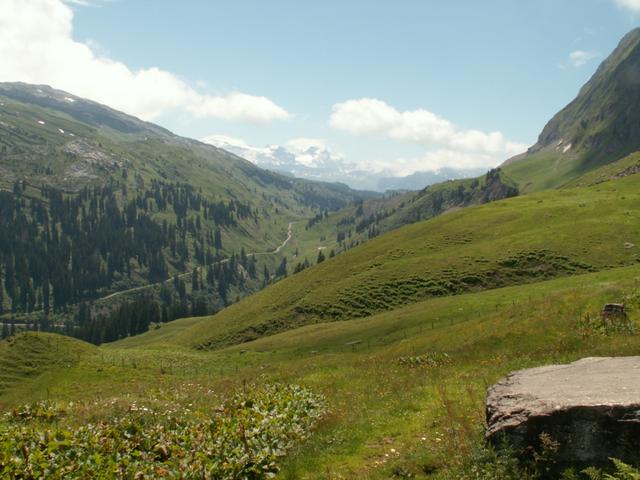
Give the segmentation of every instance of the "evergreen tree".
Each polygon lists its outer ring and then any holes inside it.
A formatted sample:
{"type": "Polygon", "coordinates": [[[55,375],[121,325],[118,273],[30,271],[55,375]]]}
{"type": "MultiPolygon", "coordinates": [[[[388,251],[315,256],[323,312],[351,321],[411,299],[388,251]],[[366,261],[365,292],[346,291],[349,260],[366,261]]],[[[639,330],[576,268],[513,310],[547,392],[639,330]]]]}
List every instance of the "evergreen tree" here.
{"type": "Polygon", "coordinates": [[[275,273],[276,277],[286,277],[287,275],[287,258],[283,257],[280,264],[277,269],[275,273]]]}
{"type": "Polygon", "coordinates": [[[325,258],[324,254],[322,250],[319,250],[316,263],[318,264],[323,262],[325,259],[325,258]]]}
{"type": "Polygon", "coordinates": [[[192,291],[194,292],[199,290],[200,286],[198,272],[197,268],[192,271],[191,277],[192,291]]]}
{"type": "Polygon", "coordinates": [[[265,263],[263,271],[263,283],[265,284],[269,283],[270,279],[270,273],[265,263]]]}
{"type": "Polygon", "coordinates": [[[216,228],[215,233],[214,241],[214,245],[216,249],[218,251],[222,249],[222,241],[221,232],[220,228],[216,228]]]}

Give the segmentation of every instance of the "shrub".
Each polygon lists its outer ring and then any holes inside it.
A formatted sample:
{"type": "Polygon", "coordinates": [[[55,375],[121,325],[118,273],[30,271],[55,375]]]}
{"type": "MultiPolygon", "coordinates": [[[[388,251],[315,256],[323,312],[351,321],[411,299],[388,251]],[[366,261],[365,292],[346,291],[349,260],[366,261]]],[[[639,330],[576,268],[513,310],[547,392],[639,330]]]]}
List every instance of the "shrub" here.
{"type": "Polygon", "coordinates": [[[296,386],[272,385],[251,392],[238,394],[226,402],[212,414],[190,410],[185,406],[163,410],[134,405],[125,413],[106,421],[85,424],[76,428],[66,428],[51,424],[67,412],[73,412],[74,405],[41,403],[17,409],[5,415],[0,425],[0,478],[51,479],[93,478],[146,479],[158,478],[177,479],[237,479],[256,480],[274,477],[278,470],[276,462],[297,442],[305,438],[324,412],[324,401],[309,391],[296,386]]]}

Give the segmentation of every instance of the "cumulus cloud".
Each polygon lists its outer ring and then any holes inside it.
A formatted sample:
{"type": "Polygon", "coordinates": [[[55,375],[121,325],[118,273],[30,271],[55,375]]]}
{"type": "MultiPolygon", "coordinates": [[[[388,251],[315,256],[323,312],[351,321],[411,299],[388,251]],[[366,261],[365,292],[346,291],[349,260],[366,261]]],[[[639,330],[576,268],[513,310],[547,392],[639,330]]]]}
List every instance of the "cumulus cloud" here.
{"type": "MultiPolygon", "coordinates": [[[[73,40],[73,12],[70,6],[61,0],[0,0],[0,81],[21,81],[32,83],[47,84],[108,105],[150,121],[169,111],[182,110],[199,117],[209,117],[263,123],[290,118],[290,113],[267,98],[236,92],[221,96],[204,95],[198,92],[185,81],[174,74],[156,67],[133,70],[123,63],[99,54],[88,44],[73,40]]],[[[77,4],[91,4],[86,0],[72,0],[77,4]]]]}
{"type": "Polygon", "coordinates": [[[390,162],[389,160],[368,160],[360,164],[358,168],[374,173],[398,177],[404,177],[419,172],[437,172],[442,170],[473,171],[492,168],[500,164],[505,159],[486,154],[465,152],[444,148],[428,152],[421,156],[411,157],[399,157],[390,162]]]}
{"type": "Polygon", "coordinates": [[[616,0],[616,2],[620,8],[625,8],[634,12],[640,13],[640,0],[616,0]]]}
{"type": "MultiPolygon", "coordinates": [[[[503,160],[507,157],[523,152],[528,147],[523,144],[507,140],[503,134],[497,131],[488,133],[477,130],[458,130],[452,122],[424,109],[400,111],[383,101],[373,98],[362,98],[333,105],[330,124],[333,128],[355,135],[363,135],[383,137],[425,145],[440,147],[437,151],[429,154],[430,164],[441,164],[435,158],[447,158],[451,160],[457,155],[459,165],[466,165],[471,157],[478,159],[489,156],[504,156],[503,160]]],[[[415,163],[415,159],[407,163],[415,163]]]]}
{"type": "Polygon", "coordinates": [[[577,50],[569,53],[569,61],[573,67],[578,67],[582,66],[591,60],[596,58],[600,55],[596,52],[590,51],[577,50]]]}
{"type": "Polygon", "coordinates": [[[210,96],[200,97],[199,101],[191,102],[186,109],[198,117],[214,117],[233,120],[236,119],[241,119],[256,123],[267,123],[273,120],[285,120],[291,116],[287,111],[264,96],[256,96],[235,92],[223,97],[212,97],[210,96]]]}

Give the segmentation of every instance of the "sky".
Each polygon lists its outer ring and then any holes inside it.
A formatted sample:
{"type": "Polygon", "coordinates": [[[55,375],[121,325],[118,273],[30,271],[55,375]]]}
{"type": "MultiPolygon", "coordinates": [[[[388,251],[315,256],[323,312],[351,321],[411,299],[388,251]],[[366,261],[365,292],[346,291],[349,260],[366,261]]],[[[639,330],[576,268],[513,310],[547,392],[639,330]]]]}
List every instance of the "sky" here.
{"type": "Polygon", "coordinates": [[[179,134],[266,155],[278,148],[291,153],[294,160],[313,166],[315,162],[335,170],[358,170],[394,176],[446,168],[461,171],[495,166],[533,144],[545,123],[571,100],[625,33],[640,24],[640,0],[376,0],[251,0],[0,0],[0,80],[47,84],[111,106],[163,126],[179,134]]]}

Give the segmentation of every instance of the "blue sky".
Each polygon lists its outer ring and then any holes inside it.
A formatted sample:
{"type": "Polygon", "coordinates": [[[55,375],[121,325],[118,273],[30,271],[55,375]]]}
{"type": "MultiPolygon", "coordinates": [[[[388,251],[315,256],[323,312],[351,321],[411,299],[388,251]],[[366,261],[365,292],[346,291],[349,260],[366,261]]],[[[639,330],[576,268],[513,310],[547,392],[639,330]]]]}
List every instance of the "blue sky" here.
{"type": "MultiPolygon", "coordinates": [[[[290,0],[252,1],[75,0],[61,5],[72,10],[71,27],[71,40],[88,48],[95,57],[121,63],[134,73],[154,68],[170,74],[205,98],[223,98],[237,92],[271,102],[262,106],[273,113],[261,118],[219,114],[215,107],[204,110],[181,107],[181,100],[149,111],[115,98],[115,106],[157,122],[180,134],[198,138],[221,135],[243,140],[250,145],[285,144],[294,138],[316,139],[342,159],[366,167],[406,173],[449,165],[458,168],[495,163],[531,143],[551,116],[570,101],[624,34],[639,24],[640,0],[433,1],[290,0]],[[456,162],[456,153],[470,158],[456,162]],[[426,131],[444,127],[446,133],[426,131]],[[501,136],[487,137],[497,131],[501,136]]],[[[50,72],[32,73],[20,64],[17,72],[0,70],[0,79],[63,78],[50,72]]],[[[92,96],[89,88],[74,82],[74,94],[92,96]]],[[[29,0],[59,8],[60,0],[29,0]]],[[[17,0],[1,0],[19,8],[17,0]]],[[[96,93],[97,101],[111,100],[96,93]]],[[[105,80],[88,76],[95,84],[105,80]]]]}

